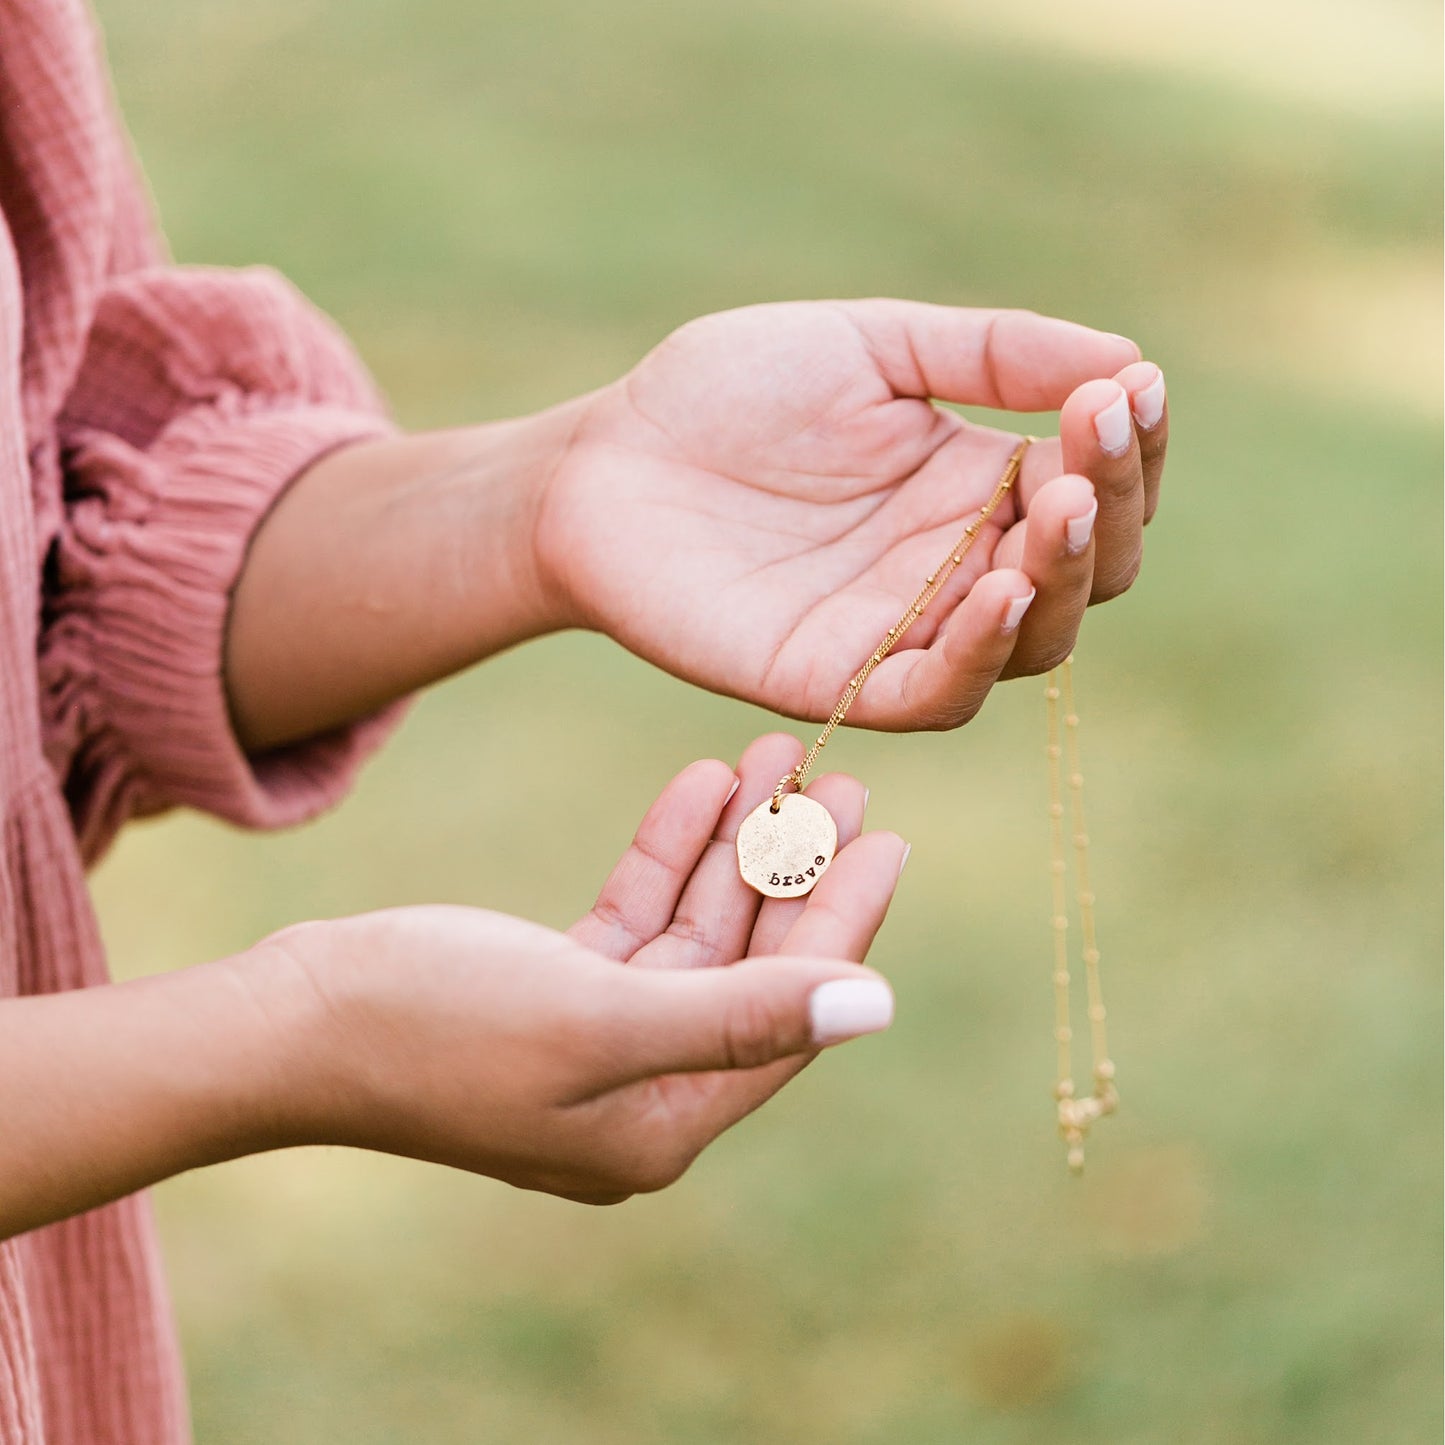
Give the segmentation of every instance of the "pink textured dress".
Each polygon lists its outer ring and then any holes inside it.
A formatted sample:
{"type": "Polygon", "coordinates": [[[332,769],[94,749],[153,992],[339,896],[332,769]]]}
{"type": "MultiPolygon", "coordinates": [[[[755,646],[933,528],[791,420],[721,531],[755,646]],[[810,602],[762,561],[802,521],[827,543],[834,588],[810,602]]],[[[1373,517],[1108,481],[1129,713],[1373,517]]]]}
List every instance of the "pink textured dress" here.
{"type": "MultiPolygon", "coordinates": [[[[107,973],[82,871],[128,818],[185,803],[255,827],[292,823],[335,799],[384,724],[374,722],[257,760],[243,757],[230,731],[219,666],[228,595],[256,525],[285,484],[326,451],[386,429],[374,391],[337,331],[273,273],[179,268],[165,262],[111,101],[94,28],[80,0],[0,0],[0,820],[0,998],[105,983],[107,973]]],[[[184,1387],[147,1201],[142,1195],[0,1244],[0,1445],[175,1445],[190,1438],[184,1387]]]]}

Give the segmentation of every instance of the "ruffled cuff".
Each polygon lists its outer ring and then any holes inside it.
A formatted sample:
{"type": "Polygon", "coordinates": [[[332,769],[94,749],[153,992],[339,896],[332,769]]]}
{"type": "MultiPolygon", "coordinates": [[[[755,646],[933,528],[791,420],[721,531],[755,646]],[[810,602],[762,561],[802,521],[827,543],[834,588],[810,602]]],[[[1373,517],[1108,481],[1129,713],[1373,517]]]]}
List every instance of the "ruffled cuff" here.
{"type": "Polygon", "coordinates": [[[108,430],[77,429],[67,439],[67,491],[73,500],[55,547],[39,666],[48,751],[66,786],[84,855],[97,858],[126,819],[185,803],[247,827],[278,827],[302,821],[340,799],[365,757],[398,722],[402,703],[354,725],[256,757],[242,753],[231,724],[221,671],[229,600],[255,529],[286,486],[321,457],[343,445],[388,434],[388,425],[368,410],[229,395],[183,414],[142,450],[108,430]]]}

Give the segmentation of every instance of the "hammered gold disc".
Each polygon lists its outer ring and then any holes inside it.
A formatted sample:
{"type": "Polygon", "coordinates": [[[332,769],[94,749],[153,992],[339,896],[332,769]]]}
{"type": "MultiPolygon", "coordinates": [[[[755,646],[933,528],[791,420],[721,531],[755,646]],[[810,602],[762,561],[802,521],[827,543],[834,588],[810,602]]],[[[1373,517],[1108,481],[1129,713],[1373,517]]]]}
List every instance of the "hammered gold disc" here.
{"type": "Polygon", "coordinates": [[[771,797],[745,817],[738,831],[736,844],[741,877],[750,887],[771,898],[792,898],[807,895],[833,860],[837,847],[837,826],[825,806],[802,794],[787,794],[781,798],[779,812],[773,813],[771,797]]]}

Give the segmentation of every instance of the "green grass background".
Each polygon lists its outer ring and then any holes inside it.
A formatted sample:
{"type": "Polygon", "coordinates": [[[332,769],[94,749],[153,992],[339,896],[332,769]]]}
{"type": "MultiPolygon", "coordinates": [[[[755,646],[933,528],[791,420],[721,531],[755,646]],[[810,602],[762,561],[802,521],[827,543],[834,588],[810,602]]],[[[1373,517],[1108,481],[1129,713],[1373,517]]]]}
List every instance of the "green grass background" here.
{"type": "MultiPolygon", "coordinates": [[[[166,1184],[158,1196],[203,1443],[612,1442],[1196,1445],[1441,1439],[1439,12],[1423,0],[1054,4],[911,0],[443,4],[440,0],[102,0],[118,87],[181,259],[275,263],[346,324],[409,425],[455,424],[534,409],[611,378],[691,314],[771,297],[886,293],[1050,310],[1136,336],[1170,376],[1175,442],[1144,575],[1129,597],[1090,616],[1079,665],[1102,937],[1124,1109],[1095,1135],[1087,1177],[1068,1179],[1050,1121],[1050,1007],[1040,684],[1009,684],[965,732],[944,738],[845,736],[832,760],[871,783],[873,820],[914,840],[913,862],[874,956],[900,997],[893,1031],[829,1056],[662,1195],[595,1212],[412,1163],[317,1150],[246,1161],[166,1184]]],[[[694,756],[733,757],[769,718],[675,684],[591,636],[531,645],[430,693],[342,810],[297,834],[258,840],[188,816],[132,829],[95,880],[118,973],[150,972],[237,949],[286,921],[417,900],[464,900],[563,925],[580,912],[661,782],[694,756]]]]}

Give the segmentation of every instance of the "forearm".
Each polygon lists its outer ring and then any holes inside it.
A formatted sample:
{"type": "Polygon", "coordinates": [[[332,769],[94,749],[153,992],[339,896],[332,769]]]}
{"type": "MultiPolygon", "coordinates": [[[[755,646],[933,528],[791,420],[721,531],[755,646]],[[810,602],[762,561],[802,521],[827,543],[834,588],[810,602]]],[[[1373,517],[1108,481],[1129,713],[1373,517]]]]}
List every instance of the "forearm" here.
{"type": "Polygon", "coordinates": [[[233,720],[241,742],[252,751],[275,747],[337,726],[512,645],[566,624],[535,564],[534,538],[540,497],[592,399],[585,397],[528,418],[347,447],[321,460],[290,487],[256,534],[234,595],[228,628],[225,669],[233,720]]]}
{"type": "Polygon", "coordinates": [[[152,979],[0,1003],[0,1239],[115,1199],[179,1172],[239,1155],[307,1141],[306,1095],[294,1074],[305,1066],[307,1033],[317,1022],[323,1005],[288,973],[285,960],[249,954],[152,979]]]}

